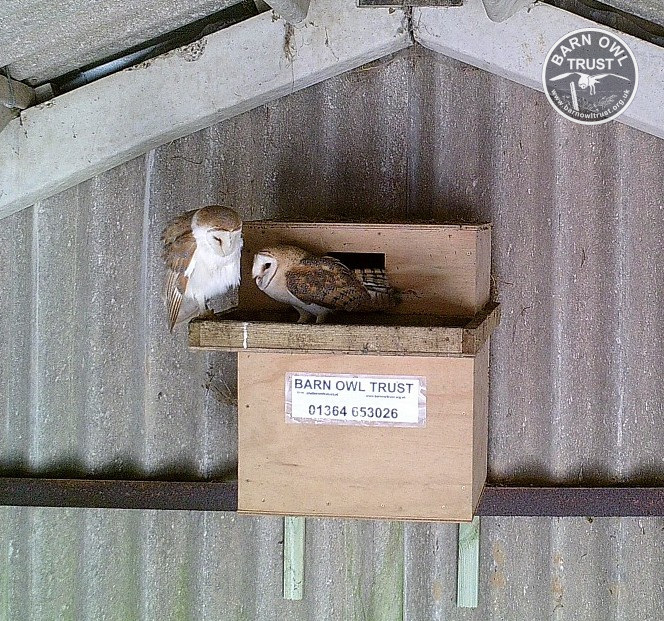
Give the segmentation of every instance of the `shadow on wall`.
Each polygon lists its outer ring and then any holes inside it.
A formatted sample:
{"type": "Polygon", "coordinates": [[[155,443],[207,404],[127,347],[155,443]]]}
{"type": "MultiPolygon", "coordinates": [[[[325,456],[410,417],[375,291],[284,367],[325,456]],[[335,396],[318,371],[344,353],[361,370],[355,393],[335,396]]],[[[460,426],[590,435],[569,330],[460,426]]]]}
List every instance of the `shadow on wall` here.
{"type": "Polygon", "coordinates": [[[148,472],[137,463],[130,460],[118,460],[115,464],[96,469],[90,473],[86,468],[86,464],[79,460],[62,460],[37,468],[30,468],[27,464],[17,461],[0,463],[0,477],[6,478],[17,477],[25,477],[104,480],[150,480],[173,481],[224,481],[237,479],[237,463],[231,464],[228,468],[211,471],[208,477],[203,478],[190,461],[174,462],[165,467],[148,472]]]}
{"type": "MultiPolygon", "coordinates": [[[[68,479],[180,481],[187,482],[214,481],[228,481],[237,479],[237,462],[225,469],[213,471],[204,479],[189,461],[175,462],[167,466],[148,473],[137,464],[127,461],[88,472],[83,462],[72,460],[63,460],[33,470],[22,462],[6,462],[0,465],[0,478],[25,477],[68,479]]],[[[608,486],[632,486],[655,487],[664,485],[664,469],[655,465],[651,469],[644,467],[634,470],[625,480],[588,463],[575,479],[554,479],[547,473],[548,467],[544,462],[534,462],[520,467],[512,474],[500,477],[489,476],[487,483],[491,485],[511,486],[562,487],[574,486],[585,487],[608,486]]]]}
{"type": "Polygon", "coordinates": [[[382,60],[379,66],[368,65],[344,75],[343,82],[353,82],[353,89],[334,89],[335,79],[307,93],[306,115],[274,115],[278,120],[265,129],[280,148],[275,155],[275,181],[274,202],[278,212],[270,217],[307,220],[430,220],[474,223],[489,220],[494,189],[491,172],[496,168],[495,112],[499,95],[490,76],[479,70],[457,62],[441,62],[435,54],[415,48],[382,60]],[[306,123],[307,131],[296,131],[297,123],[306,123]],[[483,114],[477,115],[477,102],[482,102],[483,114]],[[329,107],[340,111],[331,116],[329,107]],[[400,90],[395,91],[394,83],[400,84],[400,90]]]}
{"type": "Polygon", "coordinates": [[[576,478],[553,478],[550,473],[550,465],[543,461],[525,462],[511,473],[507,475],[499,477],[488,475],[488,483],[492,485],[531,486],[545,487],[552,486],[577,486],[584,487],[607,486],[634,486],[655,487],[664,485],[664,468],[657,464],[653,463],[651,468],[645,466],[635,469],[624,478],[618,477],[613,473],[608,472],[597,462],[589,460],[581,465],[576,478]]]}

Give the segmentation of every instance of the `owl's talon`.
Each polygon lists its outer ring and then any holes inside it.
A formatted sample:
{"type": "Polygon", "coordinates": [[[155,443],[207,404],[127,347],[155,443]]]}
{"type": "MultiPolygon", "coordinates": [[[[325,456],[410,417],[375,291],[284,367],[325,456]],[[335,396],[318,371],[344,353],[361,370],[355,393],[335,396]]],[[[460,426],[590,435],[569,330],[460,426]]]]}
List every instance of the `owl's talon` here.
{"type": "Polygon", "coordinates": [[[298,309],[297,309],[299,313],[299,317],[296,323],[301,324],[305,324],[309,323],[312,317],[313,316],[309,313],[305,311],[298,309]]]}

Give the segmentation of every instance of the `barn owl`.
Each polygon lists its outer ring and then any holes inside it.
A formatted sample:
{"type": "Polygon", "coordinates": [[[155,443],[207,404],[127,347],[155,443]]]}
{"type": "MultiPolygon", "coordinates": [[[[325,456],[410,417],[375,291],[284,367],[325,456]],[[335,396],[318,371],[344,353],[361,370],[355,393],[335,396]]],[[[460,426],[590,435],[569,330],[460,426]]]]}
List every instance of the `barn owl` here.
{"type": "Polygon", "coordinates": [[[279,245],[262,250],[254,255],[252,275],[259,289],[275,300],[292,305],[299,313],[298,323],[306,323],[316,316],[316,323],[322,323],[330,312],[338,310],[355,311],[383,310],[396,304],[396,292],[388,286],[384,269],[361,269],[351,270],[340,261],[330,256],[318,257],[298,247],[289,245],[279,245]]]}
{"type": "Polygon", "coordinates": [[[169,319],[169,328],[171,332],[175,325],[207,312],[206,301],[240,285],[240,258],[242,246],[242,221],[236,212],[223,206],[213,205],[185,213],[171,221],[162,232],[163,256],[167,269],[164,292],[169,319]]]}

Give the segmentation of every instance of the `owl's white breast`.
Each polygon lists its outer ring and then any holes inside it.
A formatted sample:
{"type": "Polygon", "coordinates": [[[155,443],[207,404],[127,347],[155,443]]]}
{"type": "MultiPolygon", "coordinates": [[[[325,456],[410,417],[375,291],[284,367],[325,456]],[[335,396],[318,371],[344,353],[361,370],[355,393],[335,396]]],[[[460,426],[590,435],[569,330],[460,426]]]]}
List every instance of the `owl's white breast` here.
{"type": "Polygon", "coordinates": [[[239,286],[240,280],[240,267],[241,245],[231,254],[224,256],[217,254],[204,244],[198,244],[191,261],[189,268],[190,273],[189,278],[188,292],[193,296],[203,296],[207,299],[224,293],[231,288],[239,286]]]}
{"type": "Polygon", "coordinates": [[[296,304],[300,301],[296,297],[287,290],[284,280],[281,276],[281,274],[277,274],[263,290],[268,295],[276,301],[288,304],[296,304]]]}

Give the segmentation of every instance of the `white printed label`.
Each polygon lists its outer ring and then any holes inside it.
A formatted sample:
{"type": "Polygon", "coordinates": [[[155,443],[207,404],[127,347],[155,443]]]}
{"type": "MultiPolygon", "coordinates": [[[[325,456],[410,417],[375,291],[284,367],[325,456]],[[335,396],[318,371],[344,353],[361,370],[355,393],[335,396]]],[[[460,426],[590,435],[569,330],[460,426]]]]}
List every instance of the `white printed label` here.
{"type": "Polygon", "coordinates": [[[426,423],[426,382],[425,377],[372,375],[287,373],[285,378],[286,420],[292,423],[320,423],[350,425],[371,425],[424,427],[426,423]]]}

